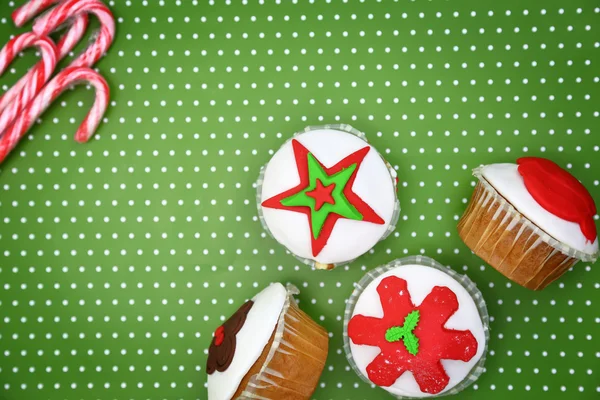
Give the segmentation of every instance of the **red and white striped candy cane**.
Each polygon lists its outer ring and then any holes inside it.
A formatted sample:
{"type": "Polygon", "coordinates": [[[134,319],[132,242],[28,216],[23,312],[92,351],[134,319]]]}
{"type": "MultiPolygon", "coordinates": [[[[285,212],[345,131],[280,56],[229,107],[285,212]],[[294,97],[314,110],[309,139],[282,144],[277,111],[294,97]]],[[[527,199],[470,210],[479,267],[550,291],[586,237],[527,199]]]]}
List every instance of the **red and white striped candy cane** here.
{"type": "Polygon", "coordinates": [[[40,36],[47,36],[70,18],[83,13],[91,13],[96,15],[100,21],[101,27],[94,43],[85,50],[70,66],[76,67],[81,66],[90,67],[96,63],[105,53],[111,45],[114,39],[115,31],[115,24],[113,15],[107,6],[99,0],[65,0],[46,14],[39,18],[34,24],[33,31],[40,36]]]}
{"type": "MultiPolygon", "coordinates": [[[[87,15],[83,14],[78,16],[73,20],[73,24],[69,27],[67,32],[61,38],[56,46],[58,59],[59,61],[68,55],[81,39],[87,29],[88,19],[87,15]]],[[[26,82],[36,77],[33,76],[36,71],[32,69],[5,93],[0,98],[0,110],[3,110],[22,89],[26,82]]]]}
{"type": "MultiPolygon", "coordinates": [[[[87,27],[88,19],[86,14],[82,14],[75,17],[72,23],[65,34],[61,38],[57,44],[57,47],[59,51],[59,59],[64,59],[75,46],[79,42],[83,36],[87,27]]],[[[13,20],[16,26],[20,27],[49,7],[62,1],[63,0],[31,0],[14,11],[12,15],[13,20]]]]}
{"type": "Polygon", "coordinates": [[[36,120],[59,95],[66,89],[76,83],[85,82],[95,87],[96,92],[94,104],[76,133],[75,140],[79,142],[86,142],[92,136],[103,117],[109,101],[109,86],[103,77],[92,69],[81,67],[70,67],[62,71],[45,86],[39,94],[23,111],[7,129],[0,139],[0,163],[4,160],[36,120]]]}
{"type": "Polygon", "coordinates": [[[46,9],[62,0],[31,0],[26,3],[17,9],[12,13],[12,17],[13,21],[17,27],[21,27],[27,22],[34,17],[38,15],[46,9]]]}
{"type": "Polygon", "coordinates": [[[71,25],[65,29],[68,31],[63,35],[62,35],[57,44],[57,47],[59,55],[59,59],[64,59],[74,48],[82,39],[86,31],[88,24],[88,18],[87,14],[80,14],[82,15],[75,16],[71,25]]]}
{"type": "Polygon", "coordinates": [[[19,53],[27,48],[36,47],[40,50],[43,59],[31,69],[24,78],[21,79],[23,82],[19,91],[15,91],[7,94],[1,99],[8,104],[5,109],[0,110],[0,133],[4,131],[17,116],[26,105],[37,95],[53,73],[57,62],[57,50],[53,42],[48,37],[38,37],[33,33],[26,33],[15,37],[8,42],[0,51],[0,76],[4,73],[6,69],[19,53]]]}

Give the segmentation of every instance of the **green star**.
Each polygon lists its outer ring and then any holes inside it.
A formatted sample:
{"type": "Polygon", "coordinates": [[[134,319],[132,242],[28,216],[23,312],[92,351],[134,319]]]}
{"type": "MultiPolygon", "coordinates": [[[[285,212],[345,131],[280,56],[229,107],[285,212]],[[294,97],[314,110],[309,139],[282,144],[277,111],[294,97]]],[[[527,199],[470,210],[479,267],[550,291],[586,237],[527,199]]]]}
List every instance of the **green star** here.
{"type": "Polygon", "coordinates": [[[363,215],[348,201],[343,192],[358,165],[354,164],[330,176],[323,168],[313,155],[310,152],[307,156],[308,161],[309,184],[304,190],[282,200],[281,204],[285,206],[303,206],[310,207],[311,211],[311,223],[313,238],[317,239],[327,218],[330,213],[334,213],[351,220],[363,220],[363,215]]]}

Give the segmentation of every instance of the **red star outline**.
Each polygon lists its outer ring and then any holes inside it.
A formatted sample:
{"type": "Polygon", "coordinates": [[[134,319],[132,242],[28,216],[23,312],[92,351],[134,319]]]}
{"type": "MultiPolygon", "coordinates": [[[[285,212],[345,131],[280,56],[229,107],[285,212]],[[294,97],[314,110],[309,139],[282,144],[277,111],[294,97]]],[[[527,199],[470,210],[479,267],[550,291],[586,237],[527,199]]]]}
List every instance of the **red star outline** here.
{"type": "MultiPolygon", "coordinates": [[[[356,164],[356,168],[344,188],[343,193],[348,201],[361,213],[363,217],[362,221],[381,225],[386,222],[365,202],[355,193],[351,190],[359,169],[365,157],[370,150],[370,146],[366,146],[349,155],[330,168],[325,167],[315,156],[315,158],[328,175],[332,175],[339,172],[344,169],[356,164]]],[[[302,213],[306,215],[309,223],[310,230],[312,233],[311,208],[306,206],[285,206],[281,204],[282,200],[302,191],[307,188],[309,184],[308,158],[309,150],[305,147],[297,140],[293,138],[292,145],[297,167],[300,178],[300,184],[295,187],[285,191],[262,202],[263,207],[290,211],[302,213]]],[[[312,254],[315,258],[326,245],[338,219],[347,219],[335,213],[330,213],[327,217],[317,239],[310,235],[311,239],[312,254]]]]}

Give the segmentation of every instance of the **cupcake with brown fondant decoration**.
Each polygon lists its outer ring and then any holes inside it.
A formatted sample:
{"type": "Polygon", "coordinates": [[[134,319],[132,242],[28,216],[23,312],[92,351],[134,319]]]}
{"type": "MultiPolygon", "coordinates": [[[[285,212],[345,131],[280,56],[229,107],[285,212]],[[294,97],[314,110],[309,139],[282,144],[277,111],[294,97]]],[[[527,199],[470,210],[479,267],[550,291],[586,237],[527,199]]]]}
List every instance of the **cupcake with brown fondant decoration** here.
{"type": "Polygon", "coordinates": [[[474,169],[474,175],[479,179],[469,206],[458,224],[459,235],[472,251],[504,275],[522,286],[536,290],[542,289],[555,280],[579,261],[594,262],[598,257],[598,238],[594,219],[597,211],[593,198],[583,185],[572,175],[550,160],[534,157],[517,159],[517,164],[491,164],[474,169]]]}
{"type": "Polygon", "coordinates": [[[299,291],[293,286],[285,287],[278,282],[269,286],[243,305],[222,325],[216,329],[209,350],[207,363],[208,385],[208,400],[255,399],[275,400],[279,399],[300,400],[309,399],[315,389],[324,366],[328,350],[328,333],[299,309],[293,297],[299,291]]]}

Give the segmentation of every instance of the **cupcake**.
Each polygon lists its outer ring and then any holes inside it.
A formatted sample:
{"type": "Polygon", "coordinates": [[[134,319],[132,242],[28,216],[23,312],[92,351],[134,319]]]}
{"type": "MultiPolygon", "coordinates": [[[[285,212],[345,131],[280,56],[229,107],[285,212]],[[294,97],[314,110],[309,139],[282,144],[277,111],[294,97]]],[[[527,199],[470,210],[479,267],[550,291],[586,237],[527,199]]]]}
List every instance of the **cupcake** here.
{"type": "Polygon", "coordinates": [[[276,240],[302,261],[319,269],[331,269],[336,265],[349,262],[365,253],[394,230],[400,208],[396,193],[396,173],[375,149],[366,142],[364,134],[347,125],[309,127],[286,142],[274,155],[261,171],[257,186],[258,212],[264,227],[276,240]]]}
{"type": "Polygon", "coordinates": [[[278,282],[269,286],[243,305],[223,324],[217,328],[209,348],[207,364],[208,384],[208,400],[254,399],[275,400],[283,399],[292,400],[304,400],[309,399],[316,387],[327,357],[328,349],[328,333],[298,308],[293,296],[299,291],[291,285],[286,288],[278,282]]]}
{"type": "Polygon", "coordinates": [[[459,235],[468,247],[481,258],[508,278],[529,289],[540,290],[558,278],[579,261],[594,262],[598,256],[598,239],[594,219],[596,207],[590,194],[576,178],[553,162],[543,158],[527,157],[518,159],[516,164],[492,164],[476,168],[473,173],[479,180],[467,209],[458,224],[459,235]]]}
{"type": "Polygon", "coordinates": [[[484,300],[480,292],[469,278],[444,267],[432,259],[422,256],[404,258],[373,270],[363,277],[357,285],[346,306],[344,328],[344,348],[351,366],[362,379],[387,391],[398,398],[419,398],[455,394],[472,384],[482,374],[489,337],[489,319],[484,300]]]}

